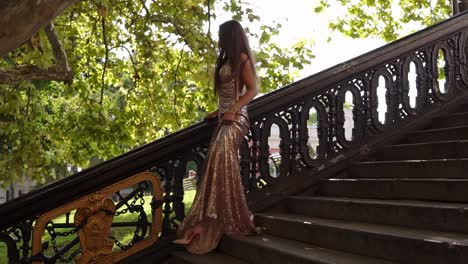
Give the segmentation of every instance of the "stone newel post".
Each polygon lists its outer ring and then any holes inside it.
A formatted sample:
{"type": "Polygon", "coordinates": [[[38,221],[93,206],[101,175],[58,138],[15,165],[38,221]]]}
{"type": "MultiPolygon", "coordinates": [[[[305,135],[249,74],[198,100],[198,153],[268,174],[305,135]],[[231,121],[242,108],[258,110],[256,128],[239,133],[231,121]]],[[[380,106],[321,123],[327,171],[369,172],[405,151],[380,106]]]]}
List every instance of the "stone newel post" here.
{"type": "Polygon", "coordinates": [[[458,10],[460,13],[468,10],[468,0],[458,0],[458,10]]]}

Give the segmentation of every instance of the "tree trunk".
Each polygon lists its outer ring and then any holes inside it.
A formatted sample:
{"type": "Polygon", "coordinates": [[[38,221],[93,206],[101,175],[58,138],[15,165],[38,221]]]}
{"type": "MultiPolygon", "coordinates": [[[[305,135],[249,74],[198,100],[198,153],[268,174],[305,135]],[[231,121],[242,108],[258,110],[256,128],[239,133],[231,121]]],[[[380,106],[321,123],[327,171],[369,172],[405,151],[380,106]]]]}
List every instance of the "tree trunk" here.
{"type": "Polygon", "coordinates": [[[48,80],[63,81],[69,84],[72,83],[74,75],[68,63],[66,52],[58,38],[53,23],[50,23],[44,27],[45,32],[52,47],[55,61],[55,65],[45,69],[39,67],[34,65],[22,65],[15,68],[7,69],[9,68],[0,68],[0,83],[16,83],[25,80],[48,80]]]}
{"type": "Polygon", "coordinates": [[[31,38],[33,34],[50,22],[66,8],[77,0],[4,0],[0,0],[0,57],[2,57],[31,38]]]}

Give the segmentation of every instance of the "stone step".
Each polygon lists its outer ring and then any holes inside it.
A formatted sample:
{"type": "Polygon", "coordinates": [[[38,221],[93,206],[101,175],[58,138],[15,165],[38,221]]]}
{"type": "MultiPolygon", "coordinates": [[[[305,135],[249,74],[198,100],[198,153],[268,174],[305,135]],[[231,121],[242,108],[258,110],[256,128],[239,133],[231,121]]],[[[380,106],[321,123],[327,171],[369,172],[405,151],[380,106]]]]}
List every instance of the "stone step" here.
{"type": "Polygon", "coordinates": [[[434,142],[447,141],[464,140],[468,140],[468,126],[461,126],[459,127],[446,128],[438,129],[430,129],[413,132],[409,134],[405,143],[417,143],[434,142]]]}
{"type": "Polygon", "coordinates": [[[394,262],[363,256],[332,250],[293,240],[285,239],[273,236],[261,235],[262,236],[227,237],[223,238],[220,244],[219,249],[227,254],[235,256],[237,258],[241,258],[249,263],[261,264],[265,263],[272,264],[282,264],[286,263],[295,264],[390,264],[394,262]]]}
{"type": "Polygon", "coordinates": [[[316,191],[316,195],[323,196],[350,197],[360,198],[381,199],[420,200],[450,202],[459,202],[463,203],[468,202],[468,180],[466,179],[374,179],[330,179],[322,182],[316,191]]]}
{"type": "Polygon", "coordinates": [[[453,113],[457,113],[468,112],[468,103],[464,103],[466,104],[462,104],[455,108],[455,111],[454,109],[453,113]]]}
{"type": "Polygon", "coordinates": [[[408,160],[421,159],[425,160],[430,159],[443,159],[468,158],[468,140],[462,141],[448,141],[424,143],[394,145],[383,148],[380,152],[375,155],[376,160],[385,160],[389,161],[396,160],[408,160]]]}
{"type": "Polygon", "coordinates": [[[468,158],[461,159],[445,159],[423,160],[386,161],[374,161],[353,163],[348,170],[348,174],[350,178],[464,178],[468,179],[468,158]]]}
{"type": "Polygon", "coordinates": [[[462,113],[457,113],[453,114],[440,116],[433,119],[431,126],[431,128],[435,129],[440,128],[459,127],[460,126],[468,126],[468,112],[460,112],[462,113]]]}
{"type": "Polygon", "coordinates": [[[450,232],[461,232],[468,233],[468,203],[448,203],[408,200],[390,200],[366,199],[338,197],[304,196],[291,196],[286,199],[275,208],[273,212],[277,212],[341,220],[393,225],[450,232]]]}
{"type": "Polygon", "coordinates": [[[310,243],[322,247],[363,255],[404,263],[413,263],[436,264],[446,263],[455,264],[465,264],[468,257],[468,234],[462,234],[439,232],[384,225],[355,222],[351,222],[289,214],[258,214],[256,218],[256,223],[266,228],[269,234],[287,239],[294,239],[306,243],[310,243]]]}
{"type": "Polygon", "coordinates": [[[171,253],[171,257],[167,263],[170,264],[221,264],[219,263],[226,264],[247,264],[247,262],[238,259],[228,255],[218,252],[212,252],[205,254],[192,254],[185,251],[175,251],[171,253]]]}

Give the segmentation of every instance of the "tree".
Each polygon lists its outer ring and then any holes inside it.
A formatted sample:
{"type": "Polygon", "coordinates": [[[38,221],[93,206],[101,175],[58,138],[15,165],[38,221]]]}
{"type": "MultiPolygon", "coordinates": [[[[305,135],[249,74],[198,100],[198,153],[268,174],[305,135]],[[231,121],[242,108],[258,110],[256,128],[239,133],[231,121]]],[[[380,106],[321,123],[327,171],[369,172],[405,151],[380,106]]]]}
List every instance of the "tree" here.
{"type": "Polygon", "coordinates": [[[66,8],[75,2],[77,0],[54,0],[46,1],[24,0],[17,1],[0,1],[0,57],[2,57],[10,51],[23,43],[30,38],[32,34],[48,24],[53,18],[62,12],[66,8]]]}
{"type": "Polygon", "coordinates": [[[334,7],[340,5],[348,10],[346,16],[336,18],[329,23],[329,27],[353,38],[364,38],[374,36],[381,38],[388,42],[395,40],[400,37],[431,25],[449,17],[451,13],[451,1],[447,0],[438,0],[434,1],[422,0],[336,0],[332,1],[324,0],[319,0],[319,4],[313,10],[317,13],[323,12],[325,9],[334,7]]]}
{"type": "MultiPolygon", "coordinates": [[[[211,1],[193,0],[141,0],[137,1],[109,0],[96,0],[77,2],[54,20],[55,32],[67,58],[67,62],[73,71],[73,78],[66,83],[43,78],[36,78],[16,72],[19,81],[4,81],[0,86],[0,180],[5,185],[24,176],[29,176],[41,184],[65,176],[63,172],[68,165],[87,167],[91,160],[105,160],[192,124],[201,120],[205,112],[214,109],[216,100],[212,88],[212,75],[216,49],[215,39],[210,34],[211,20],[222,10],[247,25],[261,20],[247,3],[228,0],[211,1]]],[[[259,45],[254,48],[260,72],[261,93],[271,91],[292,81],[294,71],[300,69],[313,58],[310,48],[306,42],[300,42],[290,48],[283,49],[268,40],[279,32],[281,24],[263,25],[261,34],[248,33],[254,38],[259,38],[259,45]]],[[[57,64],[58,60],[48,33],[40,30],[28,43],[12,51],[0,61],[0,68],[11,73],[27,64],[43,70],[57,64]]]]}

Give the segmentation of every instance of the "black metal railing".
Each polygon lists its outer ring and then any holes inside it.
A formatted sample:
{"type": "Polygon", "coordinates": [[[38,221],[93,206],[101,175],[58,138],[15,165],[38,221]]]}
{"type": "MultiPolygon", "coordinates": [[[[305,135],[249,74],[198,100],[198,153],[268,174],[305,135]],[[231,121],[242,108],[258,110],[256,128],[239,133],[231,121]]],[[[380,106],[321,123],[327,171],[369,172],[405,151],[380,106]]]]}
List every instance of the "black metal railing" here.
{"type": "MultiPolygon", "coordinates": [[[[454,98],[467,92],[468,84],[468,13],[464,13],[419,32],[282,88],[255,100],[249,107],[252,127],[241,148],[241,173],[245,190],[250,193],[257,193],[292,179],[304,171],[325,171],[330,161],[338,162],[354,155],[364,142],[383,136],[386,132],[399,129],[401,125],[417,119],[430,109],[440,107],[454,98]],[[279,132],[279,155],[270,152],[269,140],[274,124],[279,132]],[[277,173],[270,174],[272,159],[277,173]],[[316,137],[316,143],[310,144],[311,133],[316,137]],[[344,118],[349,111],[352,118],[344,118]],[[387,105],[383,109],[378,105],[387,105]]],[[[200,175],[214,123],[201,122],[58,182],[54,183],[0,206],[0,241],[17,246],[14,250],[8,247],[11,252],[26,260],[29,256],[31,226],[40,214],[140,172],[151,171],[159,175],[164,187],[163,220],[163,236],[173,233],[176,227],[175,222],[184,218],[184,199],[183,180],[188,164],[196,164],[196,172],[200,175]]]]}

